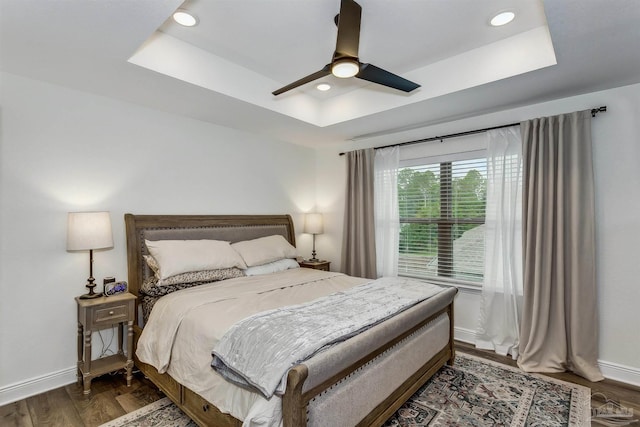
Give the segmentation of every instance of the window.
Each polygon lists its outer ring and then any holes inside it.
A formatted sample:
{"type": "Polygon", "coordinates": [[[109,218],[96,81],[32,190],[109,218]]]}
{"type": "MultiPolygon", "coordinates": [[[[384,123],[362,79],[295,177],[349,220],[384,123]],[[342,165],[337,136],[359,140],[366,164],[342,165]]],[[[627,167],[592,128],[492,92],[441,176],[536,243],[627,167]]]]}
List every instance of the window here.
{"type": "Polygon", "coordinates": [[[482,285],[484,269],[484,231],[486,196],[486,158],[454,159],[442,158],[433,163],[408,165],[408,161],[403,161],[398,175],[398,191],[400,222],[399,255],[399,275],[418,277],[478,285],[482,285]]]}

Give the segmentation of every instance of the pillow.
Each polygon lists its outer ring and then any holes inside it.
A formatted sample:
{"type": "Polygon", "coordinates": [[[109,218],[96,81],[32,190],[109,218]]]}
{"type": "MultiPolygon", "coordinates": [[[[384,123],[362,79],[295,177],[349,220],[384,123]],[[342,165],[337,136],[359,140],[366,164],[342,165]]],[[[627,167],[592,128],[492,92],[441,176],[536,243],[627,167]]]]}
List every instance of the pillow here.
{"type": "Polygon", "coordinates": [[[159,297],[153,297],[145,295],[141,295],[143,321],[143,325],[147,323],[151,312],[153,307],[155,304],[159,299],[159,297]]]}
{"type": "Polygon", "coordinates": [[[152,271],[156,277],[156,278],[159,277],[159,267],[156,260],[150,255],[143,255],[143,257],[148,266],[152,271]]]}
{"type": "Polygon", "coordinates": [[[174,292],[178,290],[185,289],[199,285],[192,283],[185,283],[176,285],[161,287],[157,286],[158,278],[151,277],[144,280],[142,285],[140,288],[140,294],[149,296],[154,297],[159,297],[174,292]]]}
{"type": "Polygon", "coordinates": [[[189,283],[207,283],[224,280],[231,278],[241,277],[245,276],[245,271],[235,267],[222,269],[198,271],[178,274],[158,281],[157,286],[168,286],[189,283]]]}
{"type": "Polygon", "coordinates": [[[297,261],[293,259],[287,258],[289,259],[283,259],[262,265],[250,267],[247,268],[244,272],[246,276],[252,276],[273,273],[287,270],[288,269],[298,268],[300,267],[297,261]]]}
{"type": "Polygon", "coordinates": [[[214,240],[163,240],[153,241],[145,240],[148,250],[159,266],[158,278],[162,280],[181,273],[197,271],[214,270],[235,267],[243,268],[247,267],[239,254],[231,248],[229,242],[214,240]]]}
{"type": "Polygon", "coordinates": [[[238,242],[231,245],[241,256],[248,267],[262,265],[285,258],[294,258],[298,256],[297,251],[282,235],[274,235],[251,240],[238,242]]]}
{"type": "Polygon", "coordinates": [[[164,280],[159,280],[154,277],[147,278],[143,283],[141,289],[141,293],[151,296],[156,297],[162,296],[173,292],[195,286],[218,281],[245,276],[244,270],[239,269],[234,267],[234,268],[223,269],[195,272],[184,273],[176,275],[164,280]]]}

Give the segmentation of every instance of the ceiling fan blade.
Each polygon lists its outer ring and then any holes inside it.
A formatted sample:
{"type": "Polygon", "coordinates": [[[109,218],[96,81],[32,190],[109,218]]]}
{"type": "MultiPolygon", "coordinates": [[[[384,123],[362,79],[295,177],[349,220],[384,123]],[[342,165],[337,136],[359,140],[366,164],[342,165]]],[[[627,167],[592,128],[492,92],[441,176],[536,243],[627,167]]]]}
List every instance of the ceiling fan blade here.
{"type": "Polygon", "coordinates": [[[277,90],[271,93],[274,95],[278,95],[300,86],[328,75],[331,73],[330,68],[331,70],[330,64],[328,64],[320,70],[314,73],[296,81],[277,90]]]}
{"type": "Polygon", "coordinates": [[[360,70],[358,74],[355,77],[392,88],[406,92],[410,92],[420,87],[420,85],[410,81],[392,73],[371,64],[361,63],[360,70]]]}
{"type": "Polygon", "coordinates": [[[341,4],[338,21],[338,26],[336,48],[333,57],[334,61],[343,57],[358,58],[359,41],[361,18],[361,13],[362,9],[360,5],[353,0],[341,0],[341,4]]]}

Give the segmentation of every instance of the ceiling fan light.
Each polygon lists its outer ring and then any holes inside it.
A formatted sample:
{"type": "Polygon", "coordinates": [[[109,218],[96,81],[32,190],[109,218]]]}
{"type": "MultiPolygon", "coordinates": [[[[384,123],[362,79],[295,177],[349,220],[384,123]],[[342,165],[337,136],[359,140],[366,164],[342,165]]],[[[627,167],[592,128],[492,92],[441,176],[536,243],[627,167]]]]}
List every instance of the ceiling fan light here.
{"type": "Polygon", "coordinates": [[[175,22],[179,24],[187,27],[191,27],[197,25],[198,21],[197,17],[190,12],[186,10],[182,9],[178,9],[172,16],[175,22]]]}
{"type": "Polygon", "coordinates": [[[358,61],[354,59],[342,59],[337,61],[332,64],[331,71],[333,75],[339,78],[347,78],[355,76],[359,71],[360,69],[358,61]]]}

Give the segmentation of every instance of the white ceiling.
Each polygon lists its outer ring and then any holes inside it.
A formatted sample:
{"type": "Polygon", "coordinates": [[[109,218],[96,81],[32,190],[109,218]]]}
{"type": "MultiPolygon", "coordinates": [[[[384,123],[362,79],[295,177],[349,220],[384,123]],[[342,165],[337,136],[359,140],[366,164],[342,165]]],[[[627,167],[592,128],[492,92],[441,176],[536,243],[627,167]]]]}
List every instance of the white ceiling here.
{"type": "Polygon", "coordinates": [[[456,0],[457,12],[442,2],[396,2],[368,0],[362,19],[360,58],[374,58],[377,65],[401,73],[408,79],[426,84],[409,94],[357,79],[323,78],[337,87],[321,96],[314,82],[276,97],[271,94],[273,90],[320,69],[330,61],[336,41],[336,29],[332,18],[338,10],[334,0],[310,2],[248,0],[241,2],[194,2],[181,5],[202,18],[196,27],[184,28],[168,19],[128,61],[134,64],[233,98],[322,127],[329,126],[386,111],[556,64],[555,57],[541,2],[532,0],[510,7],[511,0],[456,0]],[[497,29],[487,24],[495,12],[509,8],[519,16],[512,24],[497,29]],[[440,20],[432,25],[424,25],[426,16],[440,16],[440,20]],[[403,22],[402,31],[397,30],[397,22],[403,22]],[[250,25],[238,25],[239,21],[250,25]]]}
{"type": "Polygon", "coordinates": [[[328,78],[336,87],[323,95],[310,84],[274,98],[270,92],[319,69],[329,62],[335,46],[336,28],[332,20],[339,8],[339,0],[187,0],[121,0],[102,1],[0,0],[0,69],[9,72],[299,144],[315,146],[417,126],[433,124],[531,103],[640,82],[640,0],[530,0],[359,0],[363,8],[359,58],[423,85],[408,95],[360,80],[328,78]],[[172,12],[180,6],[195,12],[201,22],[194,28],[182,28],[168,20],[172,12]],[[517,19],[503,28],[493,28],[486,24],[494,13],[504,9],[515,10],[517,19]]]}

